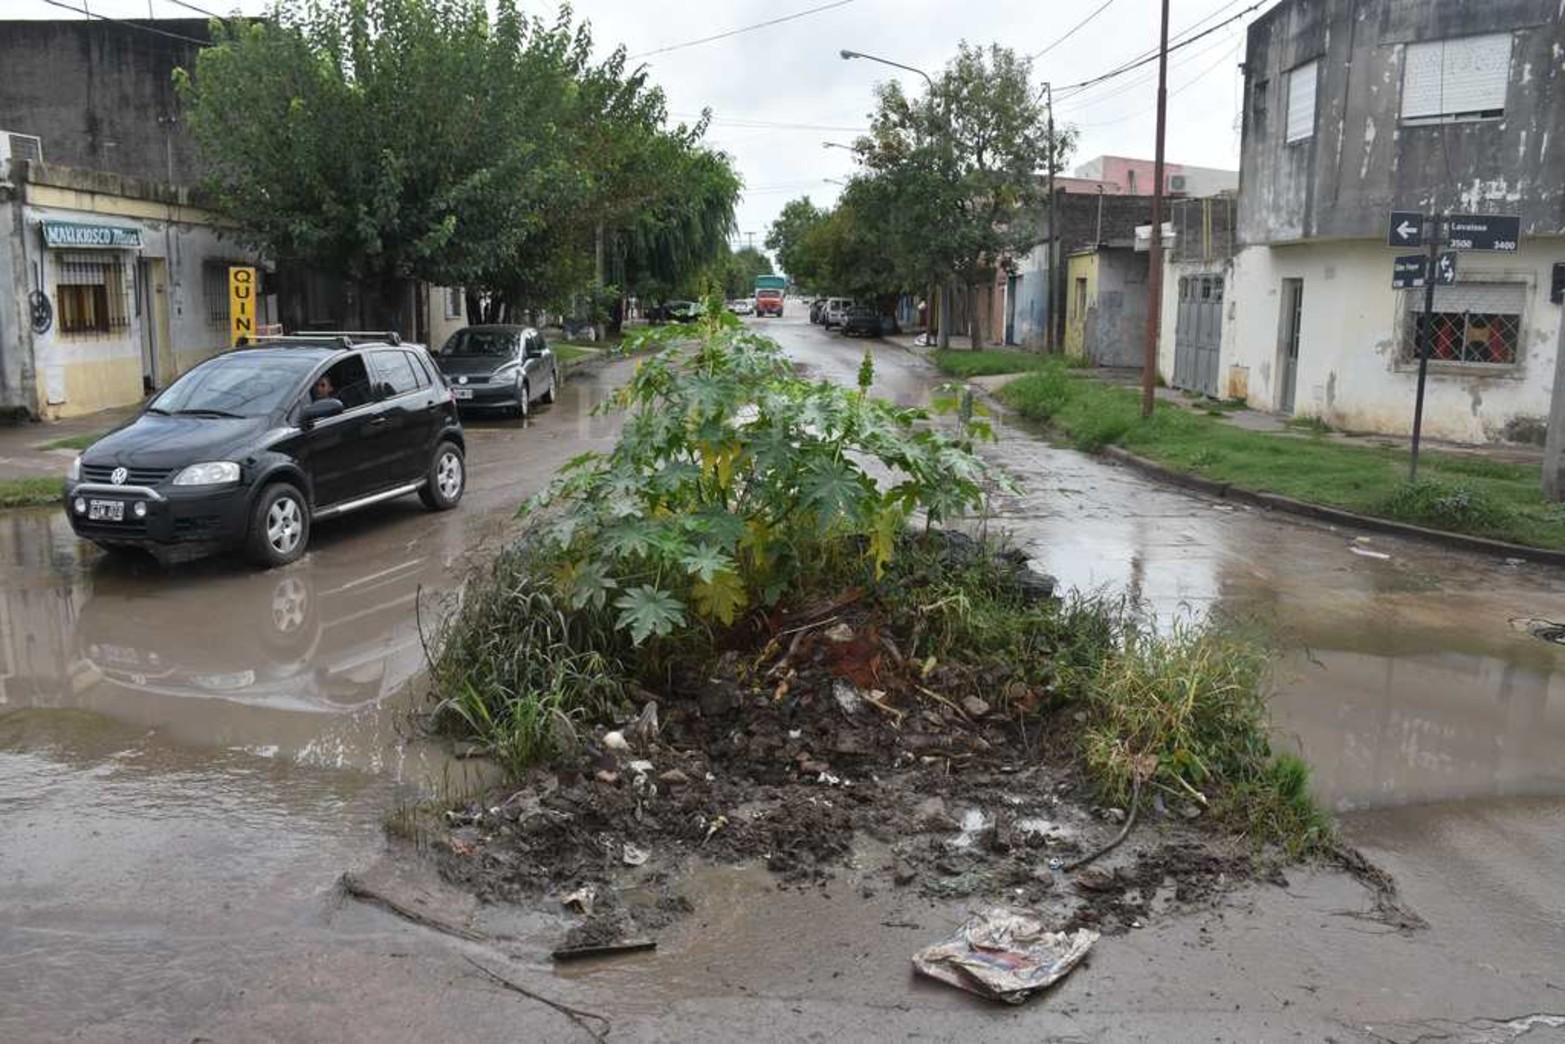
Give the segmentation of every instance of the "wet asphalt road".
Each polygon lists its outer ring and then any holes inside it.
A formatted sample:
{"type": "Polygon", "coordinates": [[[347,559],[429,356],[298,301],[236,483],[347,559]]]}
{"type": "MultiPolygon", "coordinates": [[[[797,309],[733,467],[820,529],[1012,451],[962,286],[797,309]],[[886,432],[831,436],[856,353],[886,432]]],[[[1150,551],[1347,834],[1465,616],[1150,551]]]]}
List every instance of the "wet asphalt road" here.
{"type": "MultiPolygon", "coordinates": [[[[1346,816],[1348,833],[1399,875],[1408,898],[1435,927],[1404,938],[1339,913],[1365,906],[1358,887],[1331,875],[1299,874],[1289,890],[1261,889],[1225,916],[1160,926],[1102,944],[1091,965],[1041,1004],[1000,1013],[908,978],[906,955],[960,919],[960,911],[893,897],[856,901],[850,874],[835,899],[779,892],[744,870],[704,873],[697,914],[668,934],[658,955],[554,976],[541,956],[564,923],[549,913],[508,922],[513,973],[536,989],[615,1017],[615,1039],[880,1038],[922,1033],[926,1039],[1195,1039],[1325,1035],[1411,1039],[1446,1020],[1565,1011],[1565,874],[1565,650],[1519,633],[1512,618],[1565,619],[1565,574],[1376,536],[1371,558],[1354,552],[1354,534],[1167,491],[1125,471],[1005,428],[991,454],[1024,488],[999,503],[996,524],[1067,585],[1132,591],[1165,618],[1210,610],[1266,626],[1284,651],[1275,706],[1280,731],[1318,766],[1318,793],[1346,816]]],[[[571,1024],[478,978],[457,953],[484,954],[334,897],[339,873],[374,862],[386,847],[381,825],[398,803],[471,784],[478,770],[410,736],[422,653],[419,635],[471,563],[504,538],[512,509],[571,455],[611,440],[615,424],[587,414],[631,364],[569,382],[560,403],[527,421],[477,421],[470,427],[470,488],[462,510],[435,517],[411,501],[317,529],[313,552],[294,568],[260,575],[222,559],[166,571],[102,559],[52,511],[0,513],[0,1039],[410,1039],[431,1033],[572,1040],[571,1024]]],[[[851,382],[864,347],[792,319],[763,325],[816,374],[851,382]]],[[[877,343],[877,392],[920,403],[937,382],[924,362],[877,343]]]]}

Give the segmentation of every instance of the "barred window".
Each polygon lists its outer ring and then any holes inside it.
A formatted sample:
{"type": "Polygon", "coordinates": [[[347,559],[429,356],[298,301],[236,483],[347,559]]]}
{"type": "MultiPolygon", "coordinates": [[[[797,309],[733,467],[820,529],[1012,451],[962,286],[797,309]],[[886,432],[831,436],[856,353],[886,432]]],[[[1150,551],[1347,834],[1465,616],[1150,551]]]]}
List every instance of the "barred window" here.
{"type": "Polygon", "coordinates": [[[129,329],[129,321],[125,263],[119,254],[97,254],[62,251],[57,266],[56,292],[59,316],[59,331],[64,335],[112,334],[129,329]]]}
{"type": "Polygon", "coordinates": [[[229,266],[227,262],[204,262],[202,269],[202,286],[204,309],[209,324],[225,331],[229,329],[230,321],[230,301],[229,266]]]}
{"type": "Polygon", "coordinates": [[[462,319],[465,306],[463,289],[459,287],[448,287],[445,293],[445,319],[462,319]]]}
{"type": "MultiPolygon", "coordinates": [[[[1436,286],[1430,321],[1431,338],[1429,352],[1430,361],[1508,366],[1517,362],[1526,292],[1526,285],[1518,283],[1459,283],[1453,286],[1436,286]]],[[[1407,310],[1403,326],[1402,355],[1404,361],[1418,361],[1418,339],[1423,320],[1423,291],[1406,293],[1407,310]]]]}

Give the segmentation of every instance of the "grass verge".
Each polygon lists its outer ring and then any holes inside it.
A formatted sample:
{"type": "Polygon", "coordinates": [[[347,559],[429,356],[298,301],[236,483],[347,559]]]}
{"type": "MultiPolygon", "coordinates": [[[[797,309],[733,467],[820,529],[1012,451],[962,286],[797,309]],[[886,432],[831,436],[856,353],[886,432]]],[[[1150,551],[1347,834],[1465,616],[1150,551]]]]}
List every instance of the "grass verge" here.
{"type": "Polygon", "coordinates": [[[565,343],[556,343],[553,348],[558,363],[566,363],[593,355],[598,354],[601,349],[587,345],[576,345],[565,343]]]}
{"type": "Polygon", "coordinates": [[[104,436],[107,431],[96,431],[98,432],[85,433],[56,440],[44,444],[41,448],[45,450],[59,450],[64,449],[83,450],[104,436]]]}
{"type": "Polygon", "coordinates": [[[63,485],[61,479],[49,477],[9,479],[0,479],[0,509],[11,508],[55,505],[61,500],[63,485]]]}
{"type": "Polygon", "coordinates": [[[1001,398],[1023,415],[1046,423],[1089,452],[1114,444],[1168,467],[1251,490],[1279,494],[1310,502],[1429,527],[1549,549],[1565,548],[1565,509],[1542,498],[1538,468],[1461,454],[1426,452],[1420,455],[1420,482],[1407,483],[1408,452],[1390,447],[1347,444],[1332,439],[1248,431],[1214,418],[1160,402],[1149,419],[1140,418],[1138,393],[1073,374],[1057,364],[1014,380],[1001,391],[1001,398]]]}
{"type": "Polygon", "coordinates": [[[1046,356],[1032,352],[996,349],[980,350],[940,349],[934,352],[932,357],[937,367],[945,374],[964,379],[980,376],[1029,372],[1040,368],[1048,361],[1046,356]]]}

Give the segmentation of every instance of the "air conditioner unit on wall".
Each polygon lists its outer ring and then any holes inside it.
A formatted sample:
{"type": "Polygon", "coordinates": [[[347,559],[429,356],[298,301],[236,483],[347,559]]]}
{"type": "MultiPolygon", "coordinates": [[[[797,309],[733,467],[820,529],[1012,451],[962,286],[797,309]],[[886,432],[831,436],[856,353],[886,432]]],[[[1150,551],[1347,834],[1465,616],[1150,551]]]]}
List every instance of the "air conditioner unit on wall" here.
{"type": "Polygon", "coordinates": [[[1172,192],[1184,192],[1186,189],[1186,176],[1182,175],[1170,175],[1167,179],[1167,191],[1172,192]]]}
{"type": "Polygon", "coordinates": [[[10,160],[29,160],[42,163],[43,159],[41,138],[37,136],[0,130],[0,163],[10,160]]]}

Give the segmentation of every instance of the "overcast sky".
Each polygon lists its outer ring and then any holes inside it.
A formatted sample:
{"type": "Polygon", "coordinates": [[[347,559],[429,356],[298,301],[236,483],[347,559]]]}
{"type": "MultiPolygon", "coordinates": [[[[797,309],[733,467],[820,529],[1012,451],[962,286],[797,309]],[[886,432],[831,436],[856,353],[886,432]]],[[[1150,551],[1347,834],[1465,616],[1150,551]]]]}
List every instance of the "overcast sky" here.
{"type": "MultiPolygon", "coordinates": [[[[986,45],[994,41],[1031,55],[1057,44],[1035,62],[1034,78],[1063,88],[1111,70],[1157,47],[1158,4],[1151,0],[1037,0],[840,0],[837,6],[766,28],[642,58],[666,92],[673,115],[693,118],[706,106],[714,112],[710,141],[733,156],[747,186],[737,214],[738,242],[759,241],[784,203],[803,194],[828,205],[840,189],[825,179],[843,179],[854,170],[851,153],[822,146],[824,141],[848,142],[866,125],[874,82],[897,76],[912,90],[923,86],[919,76],[861,60],[842,61],[841,48],[868,52],[935,73],[949,60],[959,40],[986,45]],[[1094,16],[1065,41],[1055,42],[1089,16],[1094,16]]],[[[1171,54],[1167,159],[1191,165],[1237,168],[1240,82],[1244,27],[1259,10],[1171,54]]],[[[575,13],[593,23],[595,39],[604,52],[623,41],[632,56],[822,6],[833,0],[575,0],[575,13]]],[[[1102,154],[1149,157],[1153,154],[1156,63],[1090,88],[1059,92],[1056,119],[1080,128],[1080,141],[1070,166],[1102,154]]],[[[1204,31],[1250,6],[1254,0],[1172,0],[1171,33],[1177,42],[1182,30],[1204,31]]],[[[94,14],[147,18],[148,0],[87,0],[94,14]]],[[[43,0],[6,0],[6,17],[71,17],[43,0]]],[[[190,17],[193,12],[170,0],[149,0],[156,17],[190,17]]],[[[202,8],[225,11],[236,6],[223,0],[189,0],[202,8]]],[[[552,16],[556,5],[524,1],[524,11],[552,16]]],[[[258,14],[267,4],[241,0],[236,9],[258,14]]]]}

